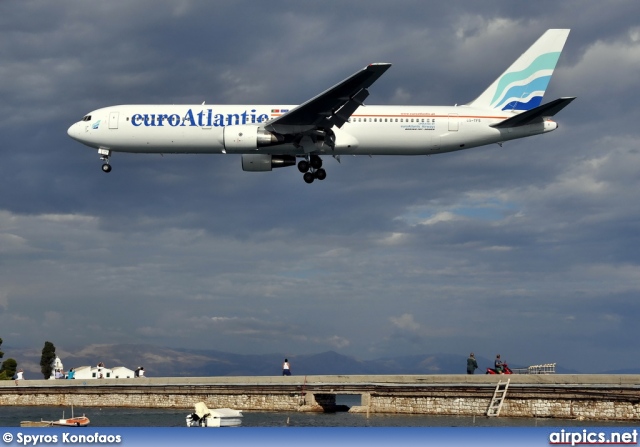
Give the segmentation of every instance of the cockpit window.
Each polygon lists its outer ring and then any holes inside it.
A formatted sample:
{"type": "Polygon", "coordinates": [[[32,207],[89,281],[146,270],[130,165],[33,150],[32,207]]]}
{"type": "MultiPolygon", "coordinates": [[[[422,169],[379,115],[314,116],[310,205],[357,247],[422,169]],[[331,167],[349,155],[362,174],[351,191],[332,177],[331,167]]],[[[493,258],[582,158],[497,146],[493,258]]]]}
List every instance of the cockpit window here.
{"type": "Polygon", "coordinates": [[[83,117],[82,121],[90,121],[91,119],[91,115],[87,115],[83,117]]]}

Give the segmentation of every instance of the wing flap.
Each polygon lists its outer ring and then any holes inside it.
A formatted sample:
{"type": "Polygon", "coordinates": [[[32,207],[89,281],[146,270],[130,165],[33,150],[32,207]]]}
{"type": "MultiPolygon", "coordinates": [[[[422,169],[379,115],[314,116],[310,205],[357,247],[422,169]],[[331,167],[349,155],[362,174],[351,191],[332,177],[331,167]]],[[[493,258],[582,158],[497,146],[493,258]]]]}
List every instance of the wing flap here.
{"type": "Polygon", "coordinates": [[[364,100],[369,96],[369,91],[365,88],[363,88],[351,98],[347,98],[343,106],[332,115],[330,120],[333,124],[339,128],[341,128],[344,124],[358,108],[364,104],[364,100]]]}

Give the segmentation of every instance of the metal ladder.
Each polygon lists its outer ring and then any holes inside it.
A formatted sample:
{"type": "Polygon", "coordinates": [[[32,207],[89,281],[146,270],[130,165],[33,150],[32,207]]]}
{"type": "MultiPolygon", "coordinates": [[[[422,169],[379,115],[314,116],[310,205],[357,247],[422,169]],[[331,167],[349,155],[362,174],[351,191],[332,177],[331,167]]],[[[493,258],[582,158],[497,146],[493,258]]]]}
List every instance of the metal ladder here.
{"type": "Polygon", "coordinates": [[[499,381],[494,392],[491,402],[487,411],[487,417],[498,417],[505,398],[510,381],[508,378],[506,382],[499,381]]]}

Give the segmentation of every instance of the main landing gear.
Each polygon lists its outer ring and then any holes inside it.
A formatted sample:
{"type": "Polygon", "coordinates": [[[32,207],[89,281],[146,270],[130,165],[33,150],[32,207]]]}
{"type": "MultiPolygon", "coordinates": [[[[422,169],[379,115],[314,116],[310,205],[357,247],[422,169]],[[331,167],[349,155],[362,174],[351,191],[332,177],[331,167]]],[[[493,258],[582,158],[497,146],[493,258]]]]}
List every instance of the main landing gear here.
{"type": "Polygon", "coordinates": [[[106,173],[112,172],[111,171],[112,167],[109,163],[109,159],[111,151],[106,149],[98,149],[98,152],[100,156],[100,159],[105,162],[102,166],[102,171],[106,173]]]}
{"type": "Polygon", "coordinates": [[[299,171],[304,174],[303,177],[304,181],[308,184],[311,184],[315,179],[322,180],[326,179],[326,171],[322,167],[322,159],[316,155],[312,155],[306,159],[300,161],[297,166],[299,171]]]}

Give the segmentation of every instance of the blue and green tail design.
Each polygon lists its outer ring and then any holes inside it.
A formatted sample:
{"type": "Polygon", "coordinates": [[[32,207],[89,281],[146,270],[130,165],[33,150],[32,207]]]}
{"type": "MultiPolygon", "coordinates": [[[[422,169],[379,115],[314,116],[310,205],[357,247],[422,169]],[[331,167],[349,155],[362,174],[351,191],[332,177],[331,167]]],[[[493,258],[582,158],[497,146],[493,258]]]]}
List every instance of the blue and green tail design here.
{"type": "Polygon", "coordinates": [[[543,97],[548,86],[552,75],[570,31],[566,29],[552,29],[547,31],[528,49],[497,79],[475,100],[467,105],[474,107],[499,111],[522,112],[533,109],[541,105],[543,97]]]}
{"type": "Polygon", "coordinates": [[[516,72],[507,72],[499,78],[498,85],[494,96],[491,102],[493,108],[498,108],[502,110],[517,111],[527,111],[540,105],[553,71],[560,56],[561,52],[554,52],[542,55],[535,59],[526,69],[516,72]]]}

